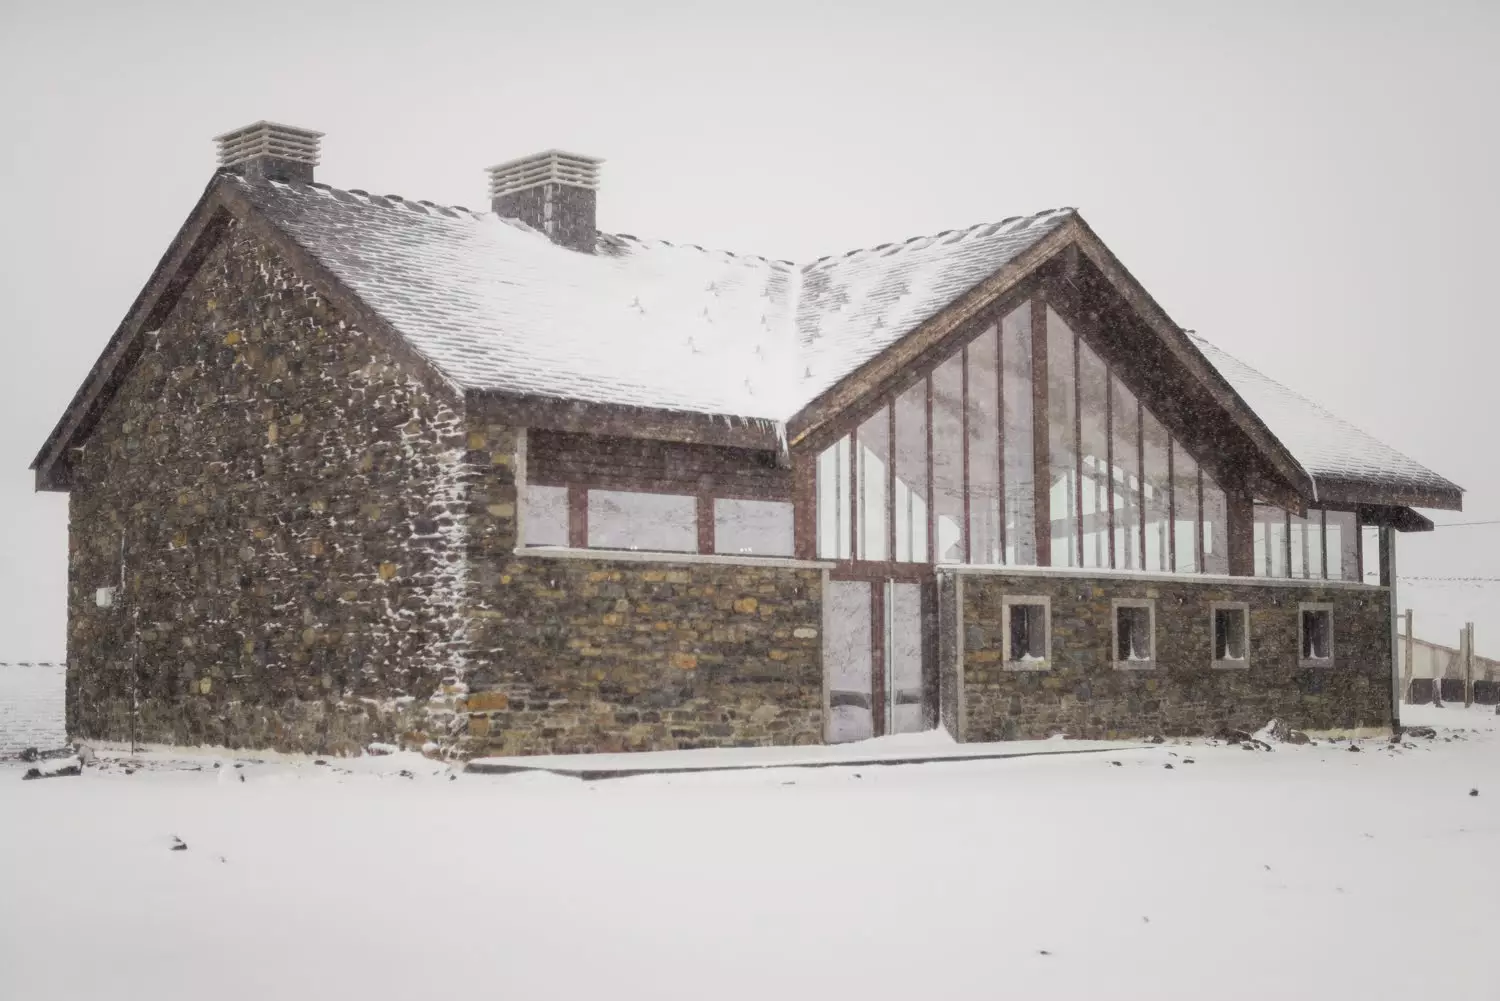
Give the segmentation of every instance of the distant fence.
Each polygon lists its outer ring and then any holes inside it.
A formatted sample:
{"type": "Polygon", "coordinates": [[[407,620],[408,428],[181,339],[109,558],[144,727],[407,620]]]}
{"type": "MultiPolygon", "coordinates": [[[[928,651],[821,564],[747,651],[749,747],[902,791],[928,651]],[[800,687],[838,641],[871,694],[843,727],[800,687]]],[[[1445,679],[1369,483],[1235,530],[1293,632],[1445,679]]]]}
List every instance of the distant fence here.
{"type": "Polygon", "coordinates": [[[29,747],[49,748],[61,745],[65,740],[64,702],[65,666],[62,662],[0,662],[0,756],[7,756],[29,747]]]}

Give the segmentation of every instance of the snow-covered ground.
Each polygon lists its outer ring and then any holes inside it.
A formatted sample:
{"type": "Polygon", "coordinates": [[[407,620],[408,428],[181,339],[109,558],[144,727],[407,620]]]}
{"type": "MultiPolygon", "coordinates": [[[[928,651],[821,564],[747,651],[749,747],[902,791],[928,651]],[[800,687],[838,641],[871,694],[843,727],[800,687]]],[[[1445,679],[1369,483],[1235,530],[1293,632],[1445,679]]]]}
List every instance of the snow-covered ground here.
{"type": "Polygon", "coordinates": [[[23,665],[8,663],[0,665],[0,757],[30,747],[56,746],[64,740],[64,667],[61,663],[23,665]]]}
{"type": "Polygon", "coordinates": [[[410,754],[315,765],[309,759],[185,752],[151,754],[129,773],[117,762],[76,777],[21,782],[19,766],[0,767],[0,998],[196,999],[481,997],[528,998],[1100,998],[1433,997],[1447,1000],[1500,997],[1492,956],[1500,894],[1500,730],[1492,711],[1406,707],[1406,722],[1438,725],[1439,735],[1394,748],[1378,739],[1258,750],[1197,742],[1074,756],[640,777],[589,783],[551,775],[464,775],[410,754]]]}

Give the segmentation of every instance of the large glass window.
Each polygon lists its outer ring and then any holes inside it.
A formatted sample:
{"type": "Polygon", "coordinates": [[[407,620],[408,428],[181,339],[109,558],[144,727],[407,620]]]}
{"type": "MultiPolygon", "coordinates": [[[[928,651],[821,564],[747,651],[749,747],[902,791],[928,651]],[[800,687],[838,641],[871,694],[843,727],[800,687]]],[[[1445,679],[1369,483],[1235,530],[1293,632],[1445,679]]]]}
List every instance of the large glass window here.
{"type": "Polygon", "coordinates": [[[1035,565],[1037,561],[1037,532],[1035,513],[1035,450],[1034,446],[1031,309],[1028,302],[1004,317],[1001,327],[1001,351],[1003,407],[1005,562],[1014,565],[1035,565]]]}
{"type": "Polygon", "coordinates": [[[714,552],[724,554],[740,554],[774,556],[790,556],[793,552],[793,506],[788,502],[721,498],[714,501],[714,517],[715,521],[714,552]]]}
{"type": "Polygon", "coordinates": [[[696,497],[623,491],[589,490],[588,495],[588,545],[592,548],[678,552],[697,552],[698,546],[696,497]]]}
{"type": "Polygon", "coordinates": [[[825,559],[851,559],[852,526],[850,521],[851,499],[850,438],[846,435],[819,455],[817,466],[816,493],[818,532],[818,557],[825,559]]]}
{"type": "MultiPolygon", "coordinates": [[[[825,450],[817,461],[817,551],[824,558],[882,561],[1035,565],[1043,545],[1053,566],[1186,573],[1228,573],[1227,497],[1186,448],[1114,373],[1104,359],[1049,306],[1044,315],[1047,371],[1033,372],[1032,309],[1028,302],[955,349],[921,380],[897,394],[853,434],[825,450]],[[1045,456],[1035,456],[1037,418],[1047,421],[1045,456]],[[1046,414],[1033,413],[1037,392],[1047,394],[1046,414]],[[1035,522],[1039,502],[1051,522],[1039,529],[1035,522]],[[1045,482],[1036,483],[1038,462],[1045,471],[1045,482]]],[[[1259,519],[1257,572],[1287,574],[1288,536],[1284,512],[1278,525],[1259,519]]],[[[1323,527],[1297,537],[1301,572],[1323,566],[1323,527]]],[[[1340,518],[1331,532],[1340,553],[1353,533],[1340,518]]]]}
{"type": "Polygon", "coordinates": [[[569,546],[569,516],[568,489],[564,487],[531,485],[525,487],[521,524],[524,546],[569,546]]]}
{"type": "Polygon", "coordinates": [[[1049,456],[1048,460],[1051,522],[1050,530],[1051,566],[1079,566],[1078,535],[1079,524],[1077,470],[1075,336],[1059,315],[1048,306],[1046,319],[1047,339],[1049,456]]]}
{"type": "Polygon", "coordinates": [[[1197,461],[1174,440],[1172,455],[1173,462],[1172,471],[1175,569],[1181,573],[1192,573],[1200,571],[1197,527],[1200,520],[1199,473],[1197,461]]]}
{"type": "Polygon", "coordinates": [[[927,413],[927,384],[924,378],[896,397],[895,406],[896,428],[896,462],[893,507],[895,523],[895,560],[903,562],[927,562],[928,522],[927,448],[928,442],[927,413]]]}
{"type": "Polygon", "coordinates": [[[1381,527],[1372,525],[1361,525],[1361,581],[1368,585],[1382,585],[1380,549],[1381,527]]]}
{"type": "Polygon", "coordinates": [[[1114,520],[1116,568],[1138,570],[1143,568],[1142,543],[1142,485],[1140,473],[1139,407],[1136,396],[1116,378],[1111,378],[1111,393],[1115,512],[1114,520]]]}
{"type": "Polygon", "coordinates": [[[1352,511],[1324,511],[1325,525],[1325,546],[1328,562],[1328,577],[1348,581],[1360,581],[1361,569],[1359,563],[1359,540],[1357,518],[1352,511]]]}
{"type": "Polygon", "coordinates": [[[1079,391],[1079,443],[1082,496],[1081,516],[1083,533],[1081,566],[1093,568],[1111,567],[1110,531],[1109,396],[1109,374],[1103,362],[1093,350],[1080,339],[1078,343],[1079,391]]]}
{"type": "Polygon", "coordinates": [[[1202,479],[1202,502],[1203,520],[1202,547],[1204,572],[1225,575],[1229,574],[1227,500],[1223,491],[1208,474],[1204,473],[1202,479]]]}
{"type": "Polygon", "coordinates": [[[884,406],[858,428],[856,437],[857,449],[857,509],[859,550],[856,559],[883,561],[888,559],[887,490],[890,455],[890,408],[884,406]]]}
{"type": "Polygon", "coordinates": [[[933,468],[933,492],[935,513],[936,563],[965,562],[964,529],[963,415],[963,363],[961,354],[954,354],[932,372],[933,468]]]}
{"type": "Polygon", "coordinates": [[[1270,577],[1287,577],[1287,512],[1272,505],[1255,504],[1254,509],[1254,544],[1255,576],[1270,577]]]}
{"type": "Polygon", "coordinates": [[[1169,464],[1170,436],[1150,410],[1142,408],[1141,429],[1144,465],[1144,489],[1145,555],[1144,570],[1160,572],[1172,570],[1170,539],[1171,510],[1169,464]]]}
{"type": "Polygon", "coordinates": [[[1001,541],[1000,518],[1001,509],[1000,484],[1000,426],[999,376],[996,331],[992,326],[967,346],[967,420],[969,481],[969,562],[979,564],[1001,563],[1004,557],[1001,541]]]}

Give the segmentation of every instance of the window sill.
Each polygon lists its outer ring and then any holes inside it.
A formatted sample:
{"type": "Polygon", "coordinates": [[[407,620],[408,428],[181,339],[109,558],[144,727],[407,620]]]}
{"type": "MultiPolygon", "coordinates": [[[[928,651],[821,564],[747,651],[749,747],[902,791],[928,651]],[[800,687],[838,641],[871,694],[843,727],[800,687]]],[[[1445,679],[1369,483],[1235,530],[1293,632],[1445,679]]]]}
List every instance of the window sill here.
{"type": "Polygon", "coordinates": [[[1325,659],[1299,659],[1299,667],[1306,669],[1327,669],[1336,667],[1336,661],[1332,658],[1325,659]]]}
{"type": "Polygon", "coordinates": [[[626,562],[652,562],[690,564],[709,564],[800,569],[833,569],[836,564],[826,561],[813,561],[781,557],[746,555],[682,553],[640,550],[623,550],[538,546],[519,546],[512,552],[519,557],[528,557],[626,562]]]}
{"type": "Polygon", "coordinates": [[[1118,660],[1113,663],[1116,670],[1125,671],[1148,671],[1156,669],[1157,665],[1154,660],[1138,661],[1120,661],[1118,660]]]}
{"type": "Polygon", "coordinates": [[[1249,664],[1247,659],[1229,659],[1227,660],[1213,660],[1212,665],[1213,670],[1248,670],[1249,664]]]}

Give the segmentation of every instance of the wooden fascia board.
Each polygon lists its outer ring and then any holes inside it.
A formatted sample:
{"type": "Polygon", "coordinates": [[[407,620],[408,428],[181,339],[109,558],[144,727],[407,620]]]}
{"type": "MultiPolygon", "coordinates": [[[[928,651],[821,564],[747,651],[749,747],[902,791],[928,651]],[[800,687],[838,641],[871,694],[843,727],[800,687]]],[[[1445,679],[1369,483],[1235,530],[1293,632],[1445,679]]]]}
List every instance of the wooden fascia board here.
{"type": "Polygon", "coordinates": [[[804,447],[808,437],[849,408],[857,406],[872,392],[882,388],[955,330],[973,319],[1075,239],[1074,223],[1071,219],[1032,245],[985,280],[840,380],[801,409],[788,422],[788,439],[792,448],[804,447]]]}
{"type": "Polygon", "coordinates": [[[1366,505],[1388,507],[1414,507],[1461,512],[1463,491],[1456,486],[1449,489],[1421,489],[1332,478],[1316,477],[1319,504],[1366,505]]]}
{"type": "Polygon", "coordinates": [[[472,418],[529,428],[740,448],[764,451],[780,451],[780,439],[773,421],[737,418],[701,413],[569,400],[486,390],[469,390],[465,395],[465,405],[472,418]]]}
{"type": "Polygon", "coordinates": [[[1434,530],[1435,526],[1432,521],[1410,507],[1378,505],[1360,505],[1355,508],[1361,525],[1374,525],[1390,527],[1402,532],[1425,532],[1434,530]]]}
{"type": "Polygon", "coordinates": [[[1081,217],[1075,215],[1069,225],[1081,249],[1123,298],[1158,334],[1171,352],[1200,383],[1260,449],[1274,468],[1302,493],[1311,497],[1312,485],[1310,476],[1234,389],[1191,342],[1188,337],[1098,237],[1081,217]]]}
{"type": "Polygon", "coordinates": [[[227,220],[222,216],[224,181],[217,175],[208,185],[76,392],[30,466],[36,473],[37,490],[63,489],[52,471],[91,412],[99,404],[119,364],[125,359],[148,320],[169,311],[221,234],[227,220]]]}

